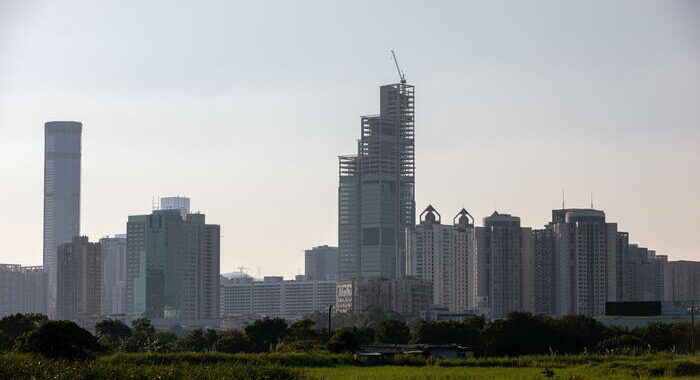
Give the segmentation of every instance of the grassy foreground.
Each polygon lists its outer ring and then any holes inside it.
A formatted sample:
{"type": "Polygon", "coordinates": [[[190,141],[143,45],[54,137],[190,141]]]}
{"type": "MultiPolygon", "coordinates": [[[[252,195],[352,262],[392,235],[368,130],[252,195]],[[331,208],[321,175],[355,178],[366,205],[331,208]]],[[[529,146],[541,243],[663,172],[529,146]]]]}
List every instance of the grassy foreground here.
{"type": "Polygon", "coordinates": [[[362,361],[347,355],[313,354],[229,354],[207,353],[178,353],[174,354],[119,354],[101,357],[93,361],[81,362],[53,361],[30,355],[8,354],[0,355],[0,379],[67,379],[128,379],[132,380],[151,379],[208,379],[329,380],[360,379],[364,380],[483,379],[608,379],[647,379],[654,378],[695,379],[700,378],[700,362],[697,357],[666,354],[641,356],[562,355],[558,356],[526,356],[515,358],[491,358],[435,361],[414,357],[398,357],[383,366],[369,366],[362,361]]]}

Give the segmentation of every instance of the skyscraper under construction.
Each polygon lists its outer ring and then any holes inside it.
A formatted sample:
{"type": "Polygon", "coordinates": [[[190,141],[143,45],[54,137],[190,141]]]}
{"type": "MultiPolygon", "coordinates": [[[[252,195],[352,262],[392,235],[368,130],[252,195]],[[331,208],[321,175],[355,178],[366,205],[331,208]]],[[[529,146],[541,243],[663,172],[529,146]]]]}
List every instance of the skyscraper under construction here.
{"type": "Polygon", "coordinates": [[[361,137],[358,143],[358,155],[339,157],[339,174],[338,211],[340,278],[346,280],[354,278],[377,277],[395,278],[405,274],[405,241],[406,228],[415,225],[414,103],[414,86],[406,84],[402,77],[401,83],[380,86],[380,114],[361,117],[361,137]]]}

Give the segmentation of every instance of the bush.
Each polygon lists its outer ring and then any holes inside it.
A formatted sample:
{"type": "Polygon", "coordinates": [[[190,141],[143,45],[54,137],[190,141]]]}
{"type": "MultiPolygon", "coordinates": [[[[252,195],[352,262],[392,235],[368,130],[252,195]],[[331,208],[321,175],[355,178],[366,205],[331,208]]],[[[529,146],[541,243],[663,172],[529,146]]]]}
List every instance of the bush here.
{"type": "Polygon", "coordinates": [[[62,320],[60,321],[49,321],[41,325],[35,329],[20,336],[17,340],[15,346],[16,351],[26,353],[36,353],[48,358],[56,358],[72,360],[93,358],[98,353],[103,351],[103,347],[98,342],[97,338],[87,331],[83,329],[73,322],[62,320]]]}
{"type": "Polygon", "coordinates": [[[93,361],[71,362],[42,359],[40,362],[35,356],[14,354],[12,355],[0,355],[0,379],[7,380],[22,380],[26,379],[47,380],[70,380],[121,379],[139,380],[162,379],[241,380],[274,379],[285,380],[300,380],[306,378],[302,371],[290,368],[285,368],[275,365],[267,365],[220,362],[205,366],[182,362],[163,364],[145,364],[137,365],[130,363],[116,364],[112,362],[99,360],[93,361]]]}
{"type": "Polygon", "coordinates": [[[329,354],[287,353],[254,354],[242,353],[236,354],[214,353],[187,353],[145,354],[115,354],[97,359],[106,364],[115,366],[122,365],[140,366],[151,365],[171,365],[179,363],[186,363],[199,366],[219,363],[267,366],[312,367],[327,367],[341,365],[353,365],[359,362],[350,355],[329,354]]]}
{"type": "Polygon", "coordinates": [[[179,350],[178,343],[178,337],[174,332],[170,331],[157,331],[153,336],[149,338],[146,344],[145,351],[150,352],[161,353],[174,352],[179,350]]]}
{"type": "Polygon", "coordinates": [[[601,354],[612,355],[638,355],[647,352],[649,347],[648,344],[636,336],[631,334],[626,334],[609,338],[599,343],[597,349],[601,354]]]}
{"type": "Polygon", "coordinates": [[[700,363],[691,361],[681,361],[674,365],[671,372],[673,376],[677,376],[678,377],[682,376],[693,377],[700,376],[700,363]]]}
{"type": "Polygon", "coordinates": [[[227,353],[234,353],[245,352],[249,351],[249,346],[250,344],[247,338],[241,331],[237,330],[229,330],[222,333],[217,341],[213,344],[213,350],[215,351],[227,353]]]}

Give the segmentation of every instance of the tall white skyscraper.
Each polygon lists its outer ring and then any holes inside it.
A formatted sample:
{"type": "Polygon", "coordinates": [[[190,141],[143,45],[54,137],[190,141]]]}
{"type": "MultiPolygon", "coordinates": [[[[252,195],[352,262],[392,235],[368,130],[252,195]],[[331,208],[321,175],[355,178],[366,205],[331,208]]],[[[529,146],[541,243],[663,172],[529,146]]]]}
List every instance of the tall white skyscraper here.
{"type": "Polygon", "coordinates": [[[407,230],[407,242],[406,269],[408,274],[431,282],[433,291],[433,303],[446,307],[452,311],[460,312],[475,305],[473,297],[474,251],[474,218],[463,208],[453,219],[452,225],[442,225],[440,214],[430,205],[420,216],[420,224],[407,230]]]}
{"type": "Polygon", "coordinates": [[[58,245],[71,242],[73,238],[80,235],[81,147],[81,141],[82,123],[72,121],[53,121],[45,123],[45,156],[44,179],[44,216],[43,239],[43,261],[44,267],[48,272],[48,297],[49,315],[53,317],[56,313],[57,277],[57,265],[56,261],[58,245]]]}
{"type": "Polygon", "coordinates": [[[475,227],[475,244],[476,264],[472,266],[476,270],[475,283],[477,307],[491,308],[491,317],[498,318],[505,317],[510,311],[531,311],[534,307],[534,261],[531,229],[522,227],[519,217],[495,212],[490,216],[483,219],[484,227],[475,227]]]}
{"type": "Polygon", "coordinates": [[[556,289],[554,293],[553,311],[555,315],[582,314],[588,316],[597,316],[605,314],[605,302],[617,301],[617,242],[618,236],[616,223],[607,223],[603,211],[591,209],[561,209],[552,211],[552,222],[545,227],[551,231],[551,239],[552,249],[548,251],[553,257],[555,272],[552,286],[556,289]]]}

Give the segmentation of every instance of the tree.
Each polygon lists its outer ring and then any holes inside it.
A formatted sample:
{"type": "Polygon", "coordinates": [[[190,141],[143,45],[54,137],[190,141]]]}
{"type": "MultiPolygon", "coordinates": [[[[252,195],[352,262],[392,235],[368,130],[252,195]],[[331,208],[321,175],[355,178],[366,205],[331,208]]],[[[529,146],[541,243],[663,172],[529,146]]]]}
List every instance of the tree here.
{"type": "MultiPolygon", "coordinates": [[[[687,323],[673,323],[671,327],[674,345],[680,350],[684,352],[690,352],[692,349],[691,339],[692,333],[692,328],[691,324],[686,322],[687,323]]],[[[700,342],[700,329],[696,327],[695,332],[695,342],[700,342]]]]}
{"type": "Polygon", "coordinates": [[[674,348],[673,329],[673,325],[659,322],[651,322],[646,325],[633,330],[633,334],[637,336],[650,345],[652,349],[659,351],[668,350],[674,348]]]}
{"type": "Polygon", "coordinates": [[[189,331],[178,343],[181,349],[185,351],[201,352],[209,348],[209,343],[205,335],[204,331],[200,328],[196,328],[189,331]]]}
{"type": "Polygon", "coordinates": [[[434,322],[420,321],[415,325],[412,340],[415,343],[428,344],[457,344],[478,350],[481,345],[481,331],[486,324],[484,316],[466,316],[463,321],[452,321],[434,322]]]}
{"type": "Polygon", "coordinates": [[[172,331],[157,331],[151,337],[147,339],[145,350],[150,353],[164,353],[177,351],[178,347],[178,337],[176,333],[172,331]]]}
{"type": "Polygon", "coordinates": [[[35,329],[27,332],[18,338],[15,344],[16,351],[26,353],[34,353],[39,354],[48,358],[60,359],[77,360],[92,358],[98,353],[103,351],[103,347],[98,342],[97,338],[71,321],[63,320],[58,321],[49,321],[42,324],[35,329]]]}
{"type": "Polygon", "coordinates": [[[553,326],[556,331],[557,340],[553,348],[557,352],[569,354],[582,352],[585,349],[591,350],[596,348],[599,342],[606,338],[606,329],[604,325],[593,318],[588,317],[581,315],[567,315],[554,320],[553,326]]]}
{"type": "Polygon", "coordinates": [[[249,352],[249,342],[245,335],[241,331],[237,330],[228,330],[221,333],[218,340],[213,344],[213,350],[219,352],[230,353],[249,352]]]}
{"type": "Polygon", "coordinates": [[[132,333],[130,337],[122,343],[121,350],[128,352],[141,352],[146,351],[150,340],[154,337],[156,331],[149,318],[137,318],[132,323],[132,333]]]}
{"type": "Polygon", "coordinates": [[[287,325],[284,319],[278,318],[266,318],[259,320],[257,320],[245,328],[245,333],[251,344],[253,351],[258,352],[266,352],[279,343],[285,337],[287,330],[287,325]]]}
{"type": "Polygon", "coordinates": [[[348,352],[356,352],[360,346],[360,331],[355,327],[345,327],[336,331],[331,338],[328,344],[328,350],[335,353],[348,352]]]}
{"type": "Polygon", "coordinates": [[[396,320],[403,321],[403,318],[397,313],[393,311],[389,310],[388,311],[376,306],[371,306],[366,308],[363,312],[356,316],[354,325],[358,327],[373,327],[377,325],[383,321],[390,320],[396,320]]]}
{"type": "Polygon", "coordinates": [[[326,335],[324,330],[319,329],[315,328],[315,322],[310,319],[302,319],[291,324],[288,329],[285,341],[289,342],[296,341],[304,341],[308,340],[319,341],[323,340],[326,335]]]}
{"type": "Polygon", "coordinates": [[[380,343],[391,344],[407,344],[411,337],[409,328],[404,322],[396,320],[386,320],[378,323],[376,330],[377,334],[376,335],[377,339],[380,343]]]}
{"type": "Polygon", "coordinates": [[[210,328],[205,331],[204,336],[206,343],[206,348],[207,350],[211,350],[216,341],[218,340],[221,335],[222,334],[218,331],[210,328]]]}
{"type": "Polygon", "coordinates": [[[48,321],[48,319],[45,315],[32,313],[24,314],[16,313],[18,314],[9,315],[0,319],[0,351],[6,351],[12,348],[16,339],[23,334],[34,329],[41,324],[48,321]]]}
{"type": "Polygon", "coordinates": [[[99,341],[114,349],[120,346],[124,341],[130,337],[132,333],[131,328],[121,321],[120,320],[106,319],[97,323],[95,326],[96,335],[99,341]]]}
{"type": "Polygon", "coordinates": [[[552,318],[544,315],[534,315],[530,313],[518,312],[512,312],[504,319],[496,320],[487,325],[482,334],[483,348],[489,354],[503,356],[513,356],[533,354],[543,354],[548,353],[555,343],[556,335],[553,326],[552,318]]]}

